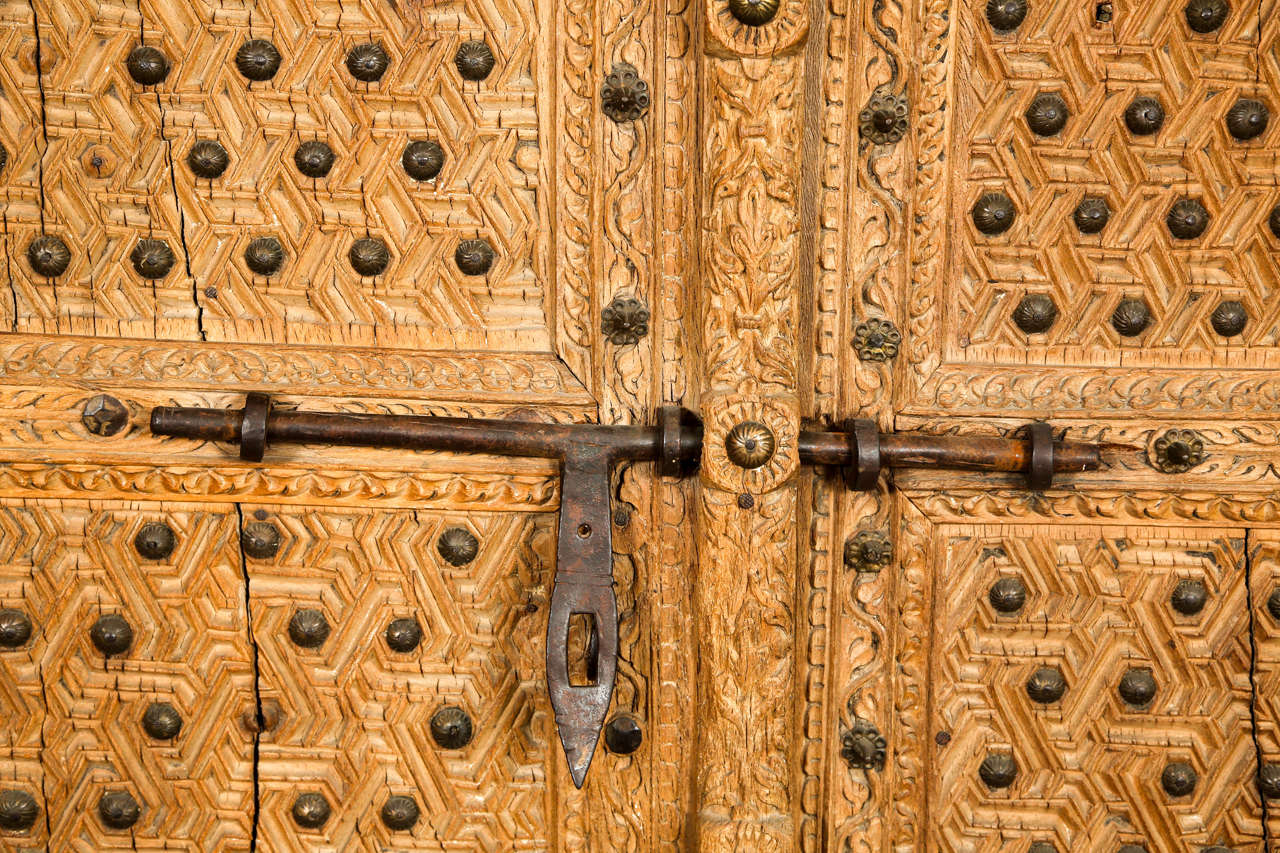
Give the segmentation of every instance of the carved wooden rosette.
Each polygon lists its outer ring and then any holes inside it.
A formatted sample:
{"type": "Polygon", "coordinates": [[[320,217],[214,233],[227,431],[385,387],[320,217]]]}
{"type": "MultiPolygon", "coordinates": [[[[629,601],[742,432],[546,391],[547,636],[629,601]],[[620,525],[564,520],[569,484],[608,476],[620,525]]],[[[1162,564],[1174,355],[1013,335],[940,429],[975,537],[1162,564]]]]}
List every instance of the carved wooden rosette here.
{"type": "Polygon", "coordinates": [[[738,24],[722,0],[702,3],[705,56],[702,65],[701,294],[704,450],[698,522],[699,550],[695,587],[695,634],[699,646],[696,848],[702,851],[794,850],[799,786],[796,587],[797,491],[792,475],[797,467],[800,361],[798,273],[801,164],[803,42],[809,26],[807,3],[785,0],[773,21],[756,28],[738,24]],[[733,426],[747,421],[765,425],[774,437],[773,455],[753,470],[734,465],[724,445],[733,426]]]}

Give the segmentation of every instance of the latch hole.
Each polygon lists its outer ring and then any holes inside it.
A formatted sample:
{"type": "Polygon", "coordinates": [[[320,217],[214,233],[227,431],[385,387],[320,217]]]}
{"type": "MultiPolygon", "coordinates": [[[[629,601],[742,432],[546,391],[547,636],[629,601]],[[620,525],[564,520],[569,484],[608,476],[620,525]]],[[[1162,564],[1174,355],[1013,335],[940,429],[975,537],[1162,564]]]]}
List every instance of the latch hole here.
{"type": "Polygon", "coordinates": [[[588,539],[592,534],[592,528],[590,524],[585,523],[578,525],[577,532],[578,537],[582,539],[588,539]]]}
{"type": "Polygon", "coordinates": [[[571,612],[567,630],[566,645],[569,668],[569,682],[572,687],[589,687],[598,685],[598,671],[599,639],[595,616],[591,613],[571,612]]]}

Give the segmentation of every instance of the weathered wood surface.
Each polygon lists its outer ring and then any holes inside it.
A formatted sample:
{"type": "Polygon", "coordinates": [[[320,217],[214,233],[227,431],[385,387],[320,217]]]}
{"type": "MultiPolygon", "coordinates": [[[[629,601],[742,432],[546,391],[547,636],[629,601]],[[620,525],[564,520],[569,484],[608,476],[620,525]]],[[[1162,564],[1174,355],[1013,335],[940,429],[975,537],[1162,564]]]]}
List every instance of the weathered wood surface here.
{"type": "Polygon", "coordinates": [[[1264,812],[1253,779],[1258,761],[1279,761],[1275,616],[1276,395],[1276,124],[1243,142],[1227,132],[1226,112],[1242,97],[1279,109],[1274,3],[1232,8],[1217,32],[1194,34],[1177,2],[1033,3],[1018,29],[994,32],[977,0],[786,0],[764,26],[740,25],[725,1],[545,0],[0,4],[3,264],[0,315],[0,606],[32,610],[34,639],[1,657],[0,785],[33,792],[42,812],[31,833],[0,834],[0,849],[295,849],[1023,851],[1039,840],[1063,850],[1262,848],[1264,812]],[[622,651],[613,709],[639,722],[645,742],[632,756],[600,751],[585,790],[574,791],[557,750],[540,668],[558,486],[547,462],[297,447],[247,466],[227,447],[151,438],[144,427],[152,405],[234,406],[248,389],[310,409],[641,423],[669,401],[697,410],[708,429],[700,477],[663,481],[645,464],[618,472],[614,540],[622,651]],[[1015,477],[905,472],[860,495],[799,467],[794,438],[801,422],[855,416],[889,428],[996,435],[1045,416],[1072,439],[1104,443],[1106,468],[1029,496],[1015,477]],[[139,620],[134,648],[104,661],[85,639],[94,614],[118,606],[139,620]],[[728,460],[723,439],[742,420],[765,422],[778,440],[769,464],[746,471],[728,460]],[[619,62],[633,66],[650,96],[638,119],[612,120],[601,87],[619,62]],[[118,784],[144,803],[133,832],[106,832],[94,811],[99,791],[118,784]],[[1157,441],[1172,428],[1195,430],[1206,457],[1181,474],[1157,471],[1157,441]],[[174,743],[153,743],[138,729],[140,703],[171,695],[186,724],[174,743]],[[427,721],[446,700],[471,714],[476,738],[460,751],[438,749],[427,721]],[[100,391],[125,401],[131,424],[113,438],[88,433],[78,413],[100,391]],[[1116,699],[1115,681],[1135,660],[1159,673],[1160,698],[1141,712],[1116,699]],[[851,769],[841,753],[845,734],[870,724],[887,739],[884,769],[851,769]],[[246,38],[270,38],[283,55],[277,76],[250,84],[234,65],[246,38]],[[141,523],[160,518],[179,534],[171,560],[140,563],[131,538],[141,523]],[[1018,617],[994,615],[984,595],[993,577],[1021,574],[1034,592],[1018,617]],[[1017,216],[1004,234],[980,234],[969,211],[982,193],[1007,193],[1017,216]],[[36,276],[25,252],[41,232],[64,238],[72,260],[57,277],[36,276]],[[166,52],[173,69],[153,88],[131,80],[124,58],[140,42],[166,52]],[[288,640],[288,615],[303,605],[324,611],[332,633],[317,650],[288,640]],[[887,536],[893,555],[879,571],[854,571],[842,553],[857,534],[887,536]],[[1172,237],[1164,214],[1182,197],[1202,199],[1211,219],[1199,238],[1172,237]],[[408,141],[435,140],[446,156],[435,179],[411,180],[399,160],[408,141]],[[1039,93],[1060,94],[1070,115],[1057,134],[1034,134],[1023,113],[1039,93]],[[1121,113],[1137,94],[1158,96],[1167,116],[1158,133],[1133,136],[1121,113]],[[1066,698],[1042,707],[1027,700],[1026,674],[1044,664],[1064,669],[1066,698]],[[142,279],[129,256],[142,238],[165,241],[175,262],[162,278],[142,279]],[[381,43],[391,61],[377,82],[355,81],[344,57],[365,42],[381,43]],[[982,754],[999,748],[1018,756],[1018,780],[996,791],[976,777],[982,754]],[[283,546],[273,559],[246,558],[239,531],[257,521],[279,525],[283,546]],[[1204,579],[1210,599],[1196,618],[1171,612],[1168,586],[1183,577],[1204,579]],[[382,632],[392,617],[418,616],[425,640],[413,654],[390,654],[382,632]],[[196,178],[185,159],[197,140],[219,141],[230,163],[219,178],[196,178]],[[389,794],[414,795],[423,814],[411,831],[388,831],[378,813],[389,794]],[[292,154],[306,140],[326,140],[337,157],[325,178],[301,176],[292,154]],[[444,563],[435,545],[447,526],[472,531],[480,551],[462,567],[444,563]],[[391,260],[381,275],[359,276],[346,254],[363,237],[384,240],[391,260]],[[323,828],[304,832],[289,812],[302,791],[323,792],[333,811],[323,828]],[[1058,315],[1043,332],[1021,330],[1014,310],[1027,293],[1050,296],[1058,315]],[[255,276],[242,256],[251,239],[271,235],[284,247],[279,272],[255,276]],[[487,44],[495,67],[482,81],[462,78],[454,52],[470,39],[487,44]],[[1201,773],[1195,793],[1171,800],[1156,777],[1176,757],[1201,773]],[[608,305],[633,298],[650,314],[639,335],[611,335],[608,305]],[[1110,319],[1122,298],[1145,301],[1152,319],[1140,335],[1122,336],[1110,319]],[[1081,234],[1071,214],[1084,195],[1105,198],[1111,217],[1100,233],[1081,234]],[[487,272],[467,275],[453,253],[473,237],[495,249],[487,272]],[[1221,302],[1241,302],[1244,332],[1224,337],[1211,320],[1221,302]],[[868,107],[906,105],[892,137],[876,138],[868,107]],[[867,356],[868,331],[889,322],[901,337],[867,356]],[[243,722],[261,703],[276,723],[255,735],[243,722]]]}

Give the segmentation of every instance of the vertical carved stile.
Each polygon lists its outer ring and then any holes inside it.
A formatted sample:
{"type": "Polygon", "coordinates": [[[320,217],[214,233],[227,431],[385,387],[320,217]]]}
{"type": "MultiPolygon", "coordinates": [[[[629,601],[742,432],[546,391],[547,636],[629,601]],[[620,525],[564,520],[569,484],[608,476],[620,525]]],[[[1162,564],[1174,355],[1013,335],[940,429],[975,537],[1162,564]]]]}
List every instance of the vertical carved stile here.
{"type": "Polygon", "coordinates": [[[706,429],[699,510],[699,550],[695,586],[695,629],[699,659],[696,848],[702,851],[795,850],[800,779],[797,635],[797,491],[791,478],[797,467],[799,348],[799,225],[803,115],[802,46],[808,30],[808,6],[799,0],[784,0],[774,16],[759,26],[742,25],[724,0],[702,1],[704,56],[701,74],[702,148],[700,199],[701,234],[702,412],[706,429]],[[739,467],[728,457],[725,439],[736,424],[763,424],[773,439],[772,453],[756,468],[739,467]]]}

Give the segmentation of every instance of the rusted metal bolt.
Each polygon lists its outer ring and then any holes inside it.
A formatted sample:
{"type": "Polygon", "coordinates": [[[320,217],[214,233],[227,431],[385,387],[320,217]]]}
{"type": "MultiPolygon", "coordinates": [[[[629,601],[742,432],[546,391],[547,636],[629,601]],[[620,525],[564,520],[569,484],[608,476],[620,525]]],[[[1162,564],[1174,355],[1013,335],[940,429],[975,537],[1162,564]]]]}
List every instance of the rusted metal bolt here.
{"type": "Polygon", "coordinates": [[[104,394],[98,394],[87,401],[82,412],[82,422],[87,430],[92,434],[105,437],[116,435],[126,426],[129,420],[128,410],[118,399],[104,394]]]}

